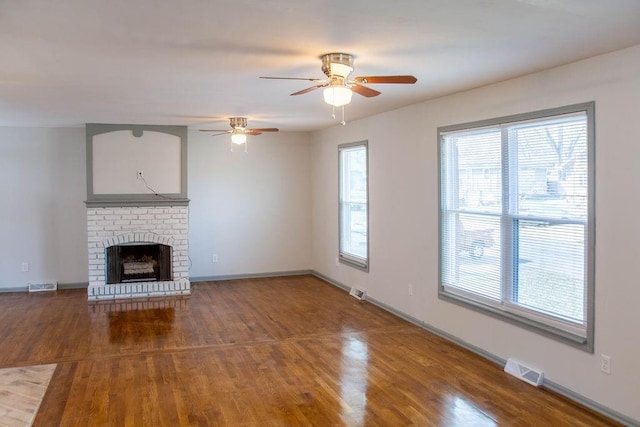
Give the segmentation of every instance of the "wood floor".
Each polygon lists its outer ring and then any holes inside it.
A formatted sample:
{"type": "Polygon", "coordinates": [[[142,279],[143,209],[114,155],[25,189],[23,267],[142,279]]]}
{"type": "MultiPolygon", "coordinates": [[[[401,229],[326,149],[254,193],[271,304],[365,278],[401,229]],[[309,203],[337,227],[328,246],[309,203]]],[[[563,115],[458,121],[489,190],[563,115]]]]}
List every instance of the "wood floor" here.
{"type": "Polygon", "coordinates": [[[48,365],[37,365],[25,367],[11,368],[0,369],[0,426],[28,426],[32,424],[40,404],[56,367],[55,363],[48,365]]]}
{"type": "Polygon", "coordinates": [[[600,426],[616,424],[547,391],[537,389],[504,373],[501,368],[367,303],[351,298],[347,293],[311,276],[194,283],[189,298],[88,304],[85,289],[32,294],[0,294],[0,368],[57,364],[33,426],[389,426],[600,426]]]}

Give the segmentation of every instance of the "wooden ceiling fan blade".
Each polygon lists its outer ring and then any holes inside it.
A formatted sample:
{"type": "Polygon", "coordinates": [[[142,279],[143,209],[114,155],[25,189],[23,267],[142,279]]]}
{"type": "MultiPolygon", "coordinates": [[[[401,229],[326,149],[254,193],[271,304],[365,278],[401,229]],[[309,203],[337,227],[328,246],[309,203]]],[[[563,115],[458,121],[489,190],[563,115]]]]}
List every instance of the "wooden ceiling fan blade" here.
{"type": "Polygon", "coordinates": [[[352,85],[351,87],[352,91],[366,97],[373,97],[381,94],[379,93],[382,93],[378,91],[356,83],[356,84],[352,85]]]}
{"type": "Polygon", "coordinates": [[[232,131],[214,130],[199,130],[202,132],[218,132],[211,135],[212,136],[216,136],[225,134],[229,134],[233,132],[232,131]]]}
{"type": "Polygon", "coordinates": [[[417,78],[411,75],[398,75],[394,76],[364,76],[356,77],[353,79],[356,83],[367,84],[412,84],[416,82],[417,78]]]}
{"type": "Polygon", "coordinates": [[[316,82],[318,81],[322,81],[325,79],[313,78],[301,78],[281,77],[259,77],[262,79],[271,79],[290,80],[300,80],[316,82]]]}
{"type": "Polygon", "coordinates": [[[290,94],[292,96],[304,94],[320,88],[324,87],[328,85],[328,83],[323,83],[323,84],[310,87],[294,93],[290,94]]]}
{"type": "Polygon", "coordinates": [[[254,132],[261,132],[259,133],[266,132],[277,132],[280,130],[277,128],[253,128],[249,129],[246,129],[245,133],[254,132]]]}

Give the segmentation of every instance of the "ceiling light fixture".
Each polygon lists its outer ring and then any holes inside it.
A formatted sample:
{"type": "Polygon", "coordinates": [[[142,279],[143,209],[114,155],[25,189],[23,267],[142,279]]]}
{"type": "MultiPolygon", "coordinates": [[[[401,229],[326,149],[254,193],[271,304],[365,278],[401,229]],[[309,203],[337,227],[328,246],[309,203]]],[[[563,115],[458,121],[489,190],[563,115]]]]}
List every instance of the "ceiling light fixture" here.
{"type": "Polygon", "coordinates": [[[335,107],[342,107],[350,103],[352,98],[353,93],[347,82],[348,77],[353,70],[353,56],[340,53],[335,54],[322,55],[322,70],[330,80],[330,85],[323,90],[323,96],[326,103],[335,107]]]}
{"type": "Polygon", "coordinates": [[[353,93],[351,89],[344,85],[336,84],[332,84],[324,89],[323,92],[324,100],[326,103],[335,107],[340,107],[349,104],[351,101],[353,93]]]}
{"type": "Polygon", "coordinates": [[[231,134],[231,142],[235,144],[239,145],[243,144],[247,142],[247,136],[244,128],[234,128],[231,134]]]}
{"type": "Polygon", "coordinates": [[[329,84],[323,91],[324,101],[333,107],[332,118],[336,118],[335,111],[335,107],[341,107],[342,117],[340,124],[345,125],[345,111],[344,106],[350,103],[352,98],[353,92],[348,82],[348,78],[353,70],[353,56],[341,53],[327,54],[322,56],[322,69],[325,74],[330,80],[329,84]]]}

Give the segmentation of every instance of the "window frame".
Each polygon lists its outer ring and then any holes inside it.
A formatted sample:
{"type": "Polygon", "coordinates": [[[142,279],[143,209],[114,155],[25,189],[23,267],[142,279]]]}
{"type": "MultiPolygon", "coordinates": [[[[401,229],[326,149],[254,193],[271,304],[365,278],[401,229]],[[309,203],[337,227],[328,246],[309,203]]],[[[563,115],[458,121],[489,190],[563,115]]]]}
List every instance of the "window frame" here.
{"type": "MultiPolygon", "coordinates": [[[[590,353],[594,353],[595,293],[595,101],[583,103],[496,118],[441,127],[437,128],[438,152],[438,231],[439,235],[438,262],[438,295],[439,299],[458,304],[535,332],[575,347],[590,353]],[[586,116],[587,148],[587,211],[585,245],[585,325],[584,336],[556,325],[540,312],[525,317],[509,309],[508,304],[497,305],[483,302],[478,298],[469,298],[462,293],[447,291],[443,282],[443,213],[445,209],[443,202],[444,186],[443,171],[443,149],[444,135],[452,132],[513,124],[529,121],[541,121],[546,118],[550,118],[583,112],[586,116]]],[[[500,270],[503,276],[508,269],[501,264],[513,262],[506,258],[514,253],[508,249],[500,258],[500,270]]],[[[500,246],[510,246],[510,228],[506,231],[504,227],[500,246]]],[[[508,197],[508,187],[511,180],[502,176],[503,197],[508,197]]],[[[504,156],[511,148],[503,150],[503,162],[508,161],[504,156]]],[[[508,221],[509,227],[514,223],[508,221]]],[[[502,217],[506,214],[503,209],[502,217]]],[[[500,300],[505,301],[505,296],[500,300]]]]}
{"type": "Polygon", "coordinates": [[[338,145],[338,259],[339,263],[350,266],[365,272],[369,271],[370,252],[369,211],[369,155],[368,140],[342,144],[338,145]],[[365,160],[366,176],[365,180],[366,186],[366,216],[366,259],[344,250],[342,234],[343,226],[343,176],[342,172],[343,152],[355,147],[362,147],[365,151],[365,160]]]}

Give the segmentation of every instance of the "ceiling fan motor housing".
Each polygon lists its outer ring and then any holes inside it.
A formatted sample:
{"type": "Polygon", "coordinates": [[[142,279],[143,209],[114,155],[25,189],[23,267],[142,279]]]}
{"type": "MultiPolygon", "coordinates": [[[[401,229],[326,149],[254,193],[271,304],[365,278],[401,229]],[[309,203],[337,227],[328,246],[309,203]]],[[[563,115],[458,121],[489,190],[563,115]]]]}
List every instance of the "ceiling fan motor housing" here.
{"type": "Polygon", "coordinates": [[[231,117],[230,120],[230,125],[233,129],[240,128],[246,128],[247,126],[247,118],[245,117],[231,117]]]}
{"type": "Polygon", "coordinates": [[[328,78],[339,77],[346,80],[348,76],[353,70],[353,62],[354,58],[353,55],[342,53],[330,53],[321,56],[322,64],[322,70],[328,78]]]}

